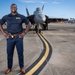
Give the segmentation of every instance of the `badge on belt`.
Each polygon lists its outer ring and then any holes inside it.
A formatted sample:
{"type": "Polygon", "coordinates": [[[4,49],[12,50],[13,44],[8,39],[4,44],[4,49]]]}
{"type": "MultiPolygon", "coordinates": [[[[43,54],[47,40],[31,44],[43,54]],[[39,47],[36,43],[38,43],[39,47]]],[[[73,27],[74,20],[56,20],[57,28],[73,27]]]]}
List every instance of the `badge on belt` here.
{"type": "Polygon", "coordinates": [[[11,35],[12,38],[14,38],[14,35],[11,35]]]}

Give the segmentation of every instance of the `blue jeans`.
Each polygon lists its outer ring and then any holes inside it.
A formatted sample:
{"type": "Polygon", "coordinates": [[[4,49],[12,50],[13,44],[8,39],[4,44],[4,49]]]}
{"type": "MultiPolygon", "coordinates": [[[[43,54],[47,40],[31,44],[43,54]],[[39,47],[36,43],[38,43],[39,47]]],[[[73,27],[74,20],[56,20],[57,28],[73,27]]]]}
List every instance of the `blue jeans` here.
{"type": "Polygon", "coordinates": [[[19,64],[20,68],[23,68],[24,66],[24,62],[23,49],[23,38],[18,37],[20,36],[15,36],[13,39],[10,35],[8,39],[7,37],[7,60],[8,68],[11,69],[13,64],[13,59],[14,49],[16,45],[18,56],[19,64]]]}

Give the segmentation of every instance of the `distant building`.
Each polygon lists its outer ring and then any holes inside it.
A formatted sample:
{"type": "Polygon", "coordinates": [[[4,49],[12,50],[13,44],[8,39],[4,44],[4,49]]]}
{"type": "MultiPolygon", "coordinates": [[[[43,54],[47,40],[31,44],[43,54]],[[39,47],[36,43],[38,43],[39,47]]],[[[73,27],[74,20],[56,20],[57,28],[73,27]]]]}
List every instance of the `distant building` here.
{"type": "Polygon", "coordinates": [[[68,19],[62,18],[49,18],[49,22],[68,22],[68,19]]]}

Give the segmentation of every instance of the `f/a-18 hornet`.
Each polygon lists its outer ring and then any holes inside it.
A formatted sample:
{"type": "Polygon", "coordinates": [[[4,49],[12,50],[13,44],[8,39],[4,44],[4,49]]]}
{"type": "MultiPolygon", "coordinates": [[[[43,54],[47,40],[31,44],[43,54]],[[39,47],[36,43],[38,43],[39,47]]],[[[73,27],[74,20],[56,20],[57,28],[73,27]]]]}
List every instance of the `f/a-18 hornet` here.
{"type": "Polygon", "coordinates": [[[44,30],[48,30],[48,27],[49,19],[47,15],[43,14],[44,5],[43,4],[42,8],[38,7],[36,9],[33,14],[34,15],[30,15],[28,9],[29,8],[26,8],[27,16],[27,17],[30,21],[33,26],[35,27],[35,31],[38,32],[42,31],[41,30],[40,28],[42,28],[44,30]]]}

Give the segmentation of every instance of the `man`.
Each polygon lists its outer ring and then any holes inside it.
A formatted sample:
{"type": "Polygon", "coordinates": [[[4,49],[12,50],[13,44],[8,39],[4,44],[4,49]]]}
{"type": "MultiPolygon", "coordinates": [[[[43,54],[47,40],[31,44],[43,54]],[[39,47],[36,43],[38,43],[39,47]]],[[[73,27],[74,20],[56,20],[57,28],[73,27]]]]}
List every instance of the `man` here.
{"type": "Polygon", "coordinates": [[[16,4],[12,4],[11,7],[11,13],[7,15],[4,16],[0,21],[0,29],[3,35],[6,37],[7,41],[7,61],[8,69],[4,72],[7,74],[11,72],[12,71],[13,59],[14,48],[16,45],[18,56],[19,61],[20,71],[21,73],[25,73],[24,64],[23,48],[23,39],[26,34],[29,30],[31,25],[29,21],[26,17],[22,15],[17,12],[17,5],[16,4]],[[6,21],[7,25],[7,32],[4,31],[2,26],[6,21]],[[23,31],[22,24],[23,23],[25,23],[27,26],[25,31],[23,31]]]}

